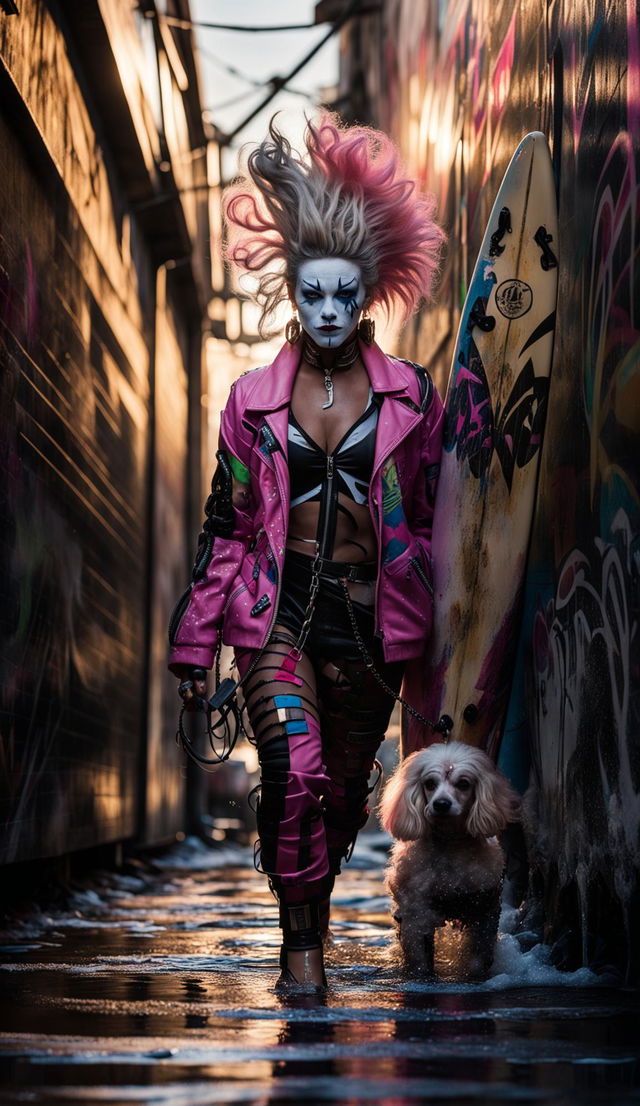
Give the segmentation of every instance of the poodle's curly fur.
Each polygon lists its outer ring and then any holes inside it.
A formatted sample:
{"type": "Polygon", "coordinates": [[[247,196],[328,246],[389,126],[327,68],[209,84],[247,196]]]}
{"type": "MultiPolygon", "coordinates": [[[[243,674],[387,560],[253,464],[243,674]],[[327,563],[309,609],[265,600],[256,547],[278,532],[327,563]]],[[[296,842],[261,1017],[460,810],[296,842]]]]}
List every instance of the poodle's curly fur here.
{"type": "Polygon", "coordinates": [[[395,902],[394,919],[405,965],[409,971],[434,975],[434,931],[447,920],[464,923],[473,944],[468,978],[485,978],[492,963],[499,917],[504,854],[496,837],[509,822],[519,820],[519,797],[485,752],[458,742],[432,745],[404,759],[386,787],[379,805],[382,824],[395,839],[387,874],[387,887],[395,902]]]}

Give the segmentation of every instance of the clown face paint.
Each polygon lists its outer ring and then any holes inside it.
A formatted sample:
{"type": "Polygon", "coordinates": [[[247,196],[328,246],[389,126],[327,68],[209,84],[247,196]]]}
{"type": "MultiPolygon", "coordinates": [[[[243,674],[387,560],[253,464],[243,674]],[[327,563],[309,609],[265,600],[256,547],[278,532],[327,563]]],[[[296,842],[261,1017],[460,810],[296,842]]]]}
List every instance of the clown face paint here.
{"type": "Polygon", "coordinates": [[[299,267],[294,296],[302,327],[318,346],[326,349],[339,347],[352,334],[359,320],[366,295],[359,264],[345,259],[329,257],[305,260],[299,267]]]}

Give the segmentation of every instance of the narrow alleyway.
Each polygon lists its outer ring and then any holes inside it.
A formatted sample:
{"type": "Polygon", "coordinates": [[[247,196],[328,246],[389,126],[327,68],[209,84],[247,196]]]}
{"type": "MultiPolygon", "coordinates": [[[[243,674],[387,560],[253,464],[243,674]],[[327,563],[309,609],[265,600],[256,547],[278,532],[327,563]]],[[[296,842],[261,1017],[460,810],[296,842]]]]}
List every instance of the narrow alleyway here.
{"type": "MultiPolygon", "coordinates": [[[[366,836],[339,882],[333,922],[334,944],[329,957],[331,988],[325,1000],[279,998],[273,990],[279,941],[272,902],[263,878],[253,871],[249,850],[234,846],[211,850],[192,840],[175,847],[164,857],[128,869],[129,874],[102,873],[77,890],[63,911],[25,917],[9,937],[5,933],[0,970],[0,1051],[2,1103],[149,1103],[176,1106],[208,1104],[373,1103],[396,1106],[412,1103],[524,1102],[546,1105],[611,1102],[617,1106],[640,1102],[639,1002],[637,996],[601,985],[586,971],[563,977],[546,962],[543,948],[503,934],[492,978],[483,987],[442,982],[436,986],[403,980],[389,958],[390,930],[381,880],[383,855],[380,838],[366,836]]],[[[447,975],[447,951],[441,949],[441,973],[447,975]]]]}

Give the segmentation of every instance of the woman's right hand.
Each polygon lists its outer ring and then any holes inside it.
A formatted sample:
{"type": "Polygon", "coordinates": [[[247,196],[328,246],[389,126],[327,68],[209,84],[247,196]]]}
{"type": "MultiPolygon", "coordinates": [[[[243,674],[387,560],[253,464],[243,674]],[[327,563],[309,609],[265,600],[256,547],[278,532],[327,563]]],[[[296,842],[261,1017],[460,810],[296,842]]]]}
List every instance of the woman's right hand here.
{"type": "Polygon", "coordinates": [[[191,712],[197,711],[201,707],[198,700],[207,698],[206,679],[206,669],[184,665],[179,675],[180,683],[177,691],[183,702],[185,710],[191,712]]]}

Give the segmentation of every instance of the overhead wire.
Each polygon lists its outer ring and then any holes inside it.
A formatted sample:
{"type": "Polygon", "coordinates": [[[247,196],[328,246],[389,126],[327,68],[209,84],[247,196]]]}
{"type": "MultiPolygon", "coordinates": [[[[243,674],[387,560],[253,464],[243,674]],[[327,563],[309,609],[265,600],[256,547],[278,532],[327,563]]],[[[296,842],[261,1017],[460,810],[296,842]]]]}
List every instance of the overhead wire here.
{"type": "MultiPolygon", "coordinates": [[[[264,89],[275,89],[276,92],[285,91],[313,103],[314,97],[310,92],[300,89],[290,87],[287,83],[282,83],[282,78],[274,77],[263,80],[258,80],[239,70],[213,53],[207,48],[198,45],[198,51],[202,57],[207,59],[222,70],[252,87],[247,91],[233,96],[219,103],[206,107],[206,111],[213,112],[224,109],[239,101],[247,99],[255,92],[264,89]]],[[[162,16],[166,22],[173,20],[173,26],[178,22],[191,25],[192,21],[180,20],[175,17],[162,16]]],[[[316,24],[308,24],[307,27],[319,26],[316,24]]],[[[193,27],[201,25],[193,23],[193,27]]]]}
{"type": "Polygon", "coordinates": [[[361,8],[361,0],[352,0],[346,6],[343,12],[335,21],[327,32],[304,56],[284,78],[275,77],[269,82],[272,87],[267,95],[232,131],[225,134],[220,132],[218,136],[220,146],[229,145],[239,132],[243,130],[271,101],[308,63],[319,51],[329,39],[335,35],[357,10],[361,8]]]}
{"type": "MultiPolygon", "coordinates": [[[[273,78],[262,80],[257,80],[216,56],[207,49],[198,45],[198,51],[202,57],[207,59],[221,69],[236,78],[251,86],[248,90],[233,96],[223,102],[209,106],[205,110],[211,111],[220,110],[240,100],[245,99],[260,90],[273,87],[273,78]]],[[[307,91],[287,86],[285,90],[297,96],[312,100],[312,95],[307,91]]]]}
{"type": "Polygon", "coordinates": [[[253,78],[242,72],[232,65],[224,61],[206,49],[198,45],[198,52],[204,57],[231,75],[244,82],[250,85],[255,89],[264,88],[267,82],[253,78]]]}
{"type": "MultiPolygon", "coordinates": [[[[367,4],[360,0],[351,0],[326,33],[303,57],[285,77],[275,76],[265,82],[258,82],[254,87],[269,87],[269,92],[260,102],[231,132],[225,133],[218,130],[218,141],[220,146],[230,145],[233,140],[271,101],[280,92],[288,88],[289,83],[308,63],[319,51],[329,39],[335,35],[355,13],[363,15],[377,9],[375,4],[367,4]]],[[[319,24],[285,24],[256,26],[221,24],[181,19],[177,17],[163,14],[162,18],[168,25],[181,29],[189,30],[196,28],[226,30],[238,32],[246,31],[254,33],[309,29],[319,24]]],[[[254,83],[227,64],[214,59],[228,71],[249,83],[254,83]]],[[[144,14],[148,18],[157,18],[157,12],[148,9],[144,14]]]]}
{"type": "MultiPolygon", "coordinates": [[[[269,87],[273,82],[268,80],[263,82],[257,82],[250,88],[245,91],[220,102],[207,106],[204,110],[210,112],[214,112],[222,110],[240,101],[243,101],[255,94],[260,89],[269,87]]],[[[315,102],[314,98],[312,94],[301,89],[296,89],[289,86],[278,87],[278,91],[286,91],[291,94],[307,100],[311,102],[315,102]]]]}
{"type": "MultiPolygon", "coordinates": [[[[181,29],[190,30],[194,28],[211,29],[242,33],[275,33],[313,29],[321,24],[315,22],[282,24],[264,24],[260,25],[242,24],[235,24],[189,19],[163,13],[162,18],[166,24],[181,29]]],[[[368,4],[363,4],[361,11],[362,15],[380,11],[379,0],[374,0],[368,4]]],[[[144,12],[146,18],[155,18],[156,13],[150,9],[144,12]]]]}
{"type": "Polygon", "coordinates": [[[188,20],[168,15],[163,15],[163,19],[168,25],[183,29],[201,28],[251,33],[266,33],[305,30],[319,26],[315,23],[268,25],[240,25],[194,20],[188,20]]]}

